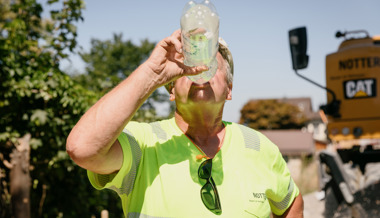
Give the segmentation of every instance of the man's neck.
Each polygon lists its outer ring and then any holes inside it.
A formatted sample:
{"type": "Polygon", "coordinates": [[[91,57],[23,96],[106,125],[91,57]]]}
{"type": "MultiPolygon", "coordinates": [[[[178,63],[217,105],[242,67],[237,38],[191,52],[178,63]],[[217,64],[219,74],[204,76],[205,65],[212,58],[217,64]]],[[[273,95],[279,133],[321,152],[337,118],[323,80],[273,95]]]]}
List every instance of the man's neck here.
{"type": "Polygon", "coordinates": [[[212,158],[218,152],[222,145],[225,133],[225,130],[221,115],[213,113],[198,113],[190,115],[183,116],[176,110],[175,116],[175,120],[178,126],[193,142],[197,146],[204,152],[207,156],[212,158]]]}

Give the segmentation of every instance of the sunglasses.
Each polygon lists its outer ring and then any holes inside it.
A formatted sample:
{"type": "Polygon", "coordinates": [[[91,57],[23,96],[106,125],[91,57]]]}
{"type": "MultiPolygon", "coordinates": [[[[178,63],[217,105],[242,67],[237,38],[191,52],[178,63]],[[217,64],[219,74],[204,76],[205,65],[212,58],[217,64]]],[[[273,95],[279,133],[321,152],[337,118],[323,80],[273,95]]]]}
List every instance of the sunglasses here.
{"type": "Polygon", "coordinates": [[[207,180],[206,184],[200,189],[201,198],[205,206],[212,212],[217,215],[220,215],[222,212],[221,206],[218,193],[216,187],[215,183],[212,177],[211,178],[212,166],[212,159],[208,159],[201,163],[201,164],[198,170],[198,174],[199,178],[206,180],[207,180]]]}

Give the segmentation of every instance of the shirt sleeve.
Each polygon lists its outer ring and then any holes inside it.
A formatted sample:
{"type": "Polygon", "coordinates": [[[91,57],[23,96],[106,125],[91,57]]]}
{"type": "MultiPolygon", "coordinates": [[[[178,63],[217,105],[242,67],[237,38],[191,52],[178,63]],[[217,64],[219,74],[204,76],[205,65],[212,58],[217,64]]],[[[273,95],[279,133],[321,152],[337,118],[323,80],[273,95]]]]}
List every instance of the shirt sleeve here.
{"type": "Polygon", "coordinates": [[[266,192],[271,209],[274,214],[278,215],[282,215],[290,206],[298,195],[299,194],[299,190],[297,186],[294,182],[291,176],[288,168],[286,163],[281,154],[277,146],[274,144],[267,138],[263,135],[263,139],[267,144],[266,148],[269,149],[266,153],[268,154],[267,159],[270,163],[269,165],[271,173],[270,174],[270,188],[266,192]]]}
{"type": "Polygon", "coordinates": [[[98,174],[88,170],[87,173],[89,180],[93,187],[99,190],[106,188],[112,189],[118,192],[118,193],[121,192],[122,187],[124,178],[128,175],[131,170],[132,164],[132,156],[131,147],[128,138],[127,134],[123,132],[123,134],[122,132],[118,138],[118,139],[122,148],[123,156],[123,163],[121,168],[117,173],[102,175],[104,174],[98,174]]]}

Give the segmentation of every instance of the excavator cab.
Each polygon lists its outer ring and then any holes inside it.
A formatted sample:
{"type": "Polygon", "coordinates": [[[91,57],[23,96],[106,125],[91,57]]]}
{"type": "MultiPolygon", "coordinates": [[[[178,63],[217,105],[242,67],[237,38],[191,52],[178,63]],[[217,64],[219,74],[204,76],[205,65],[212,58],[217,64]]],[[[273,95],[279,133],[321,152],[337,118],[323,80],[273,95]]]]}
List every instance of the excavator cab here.
{"type": "Polygon", "coordinates": [[[308,63],[306,26],[289,30],[289,42],[292,60],[292,66],[297,76],[325,90],[327,94],[327,104],[320,106],[322,114],[326,118],[327,134],[329,141],[327,148],[319,153],[321,182],[325,193],[325,217],[379,217],[380,211],[380,87],[378,83],[380,79],[380,37],[370,37],[366,31],[359,31],[337,32],[336,37],[344,37],[337,51],[326,56],[326,86],[321,85],[298,73],[298,70],[306,68],[308,63]]]}

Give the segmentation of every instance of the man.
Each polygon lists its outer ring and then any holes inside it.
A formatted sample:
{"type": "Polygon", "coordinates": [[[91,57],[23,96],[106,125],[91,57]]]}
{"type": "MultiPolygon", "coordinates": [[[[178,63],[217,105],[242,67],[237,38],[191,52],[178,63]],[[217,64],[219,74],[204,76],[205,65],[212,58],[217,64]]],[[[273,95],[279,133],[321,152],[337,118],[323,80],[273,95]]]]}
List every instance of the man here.
{"type": "Polygon", "coordinates": [[[210,217],[214,216],[233,217],[269,217],[271,212],[276,216],[303,217],[303,200],[291,177],[284,161],[276,146],[260,133],[245,126],[222,121],[223,108],[226,100],[231,100],[233,64],[231,55],[226,47],[222,44],[217,55],[218,67],[215,75],[209,82],[200,85],[192,82],[186,76],[195,75],[207,70],[206,66],[188,67],[183,64],[180,31],[176,30],[171,36],[164,39],[157,44],[150,57],[125,80],[98,101],[80,120],[69,135],[67,142],[67,151],[78,165],[88,170],[88,176],[93,186],[98,189],[109,188],[115,190],[122,199],[123,210],[126,217],[210,217]],[[176,110],[174,118],[149,124],[130,121],[136,111],[154,90],[163,85],[168,89],[171,101],[176,101],[176,110]]]}

